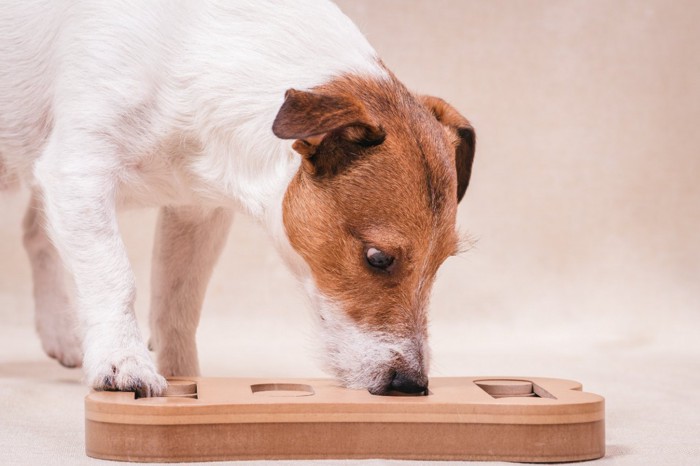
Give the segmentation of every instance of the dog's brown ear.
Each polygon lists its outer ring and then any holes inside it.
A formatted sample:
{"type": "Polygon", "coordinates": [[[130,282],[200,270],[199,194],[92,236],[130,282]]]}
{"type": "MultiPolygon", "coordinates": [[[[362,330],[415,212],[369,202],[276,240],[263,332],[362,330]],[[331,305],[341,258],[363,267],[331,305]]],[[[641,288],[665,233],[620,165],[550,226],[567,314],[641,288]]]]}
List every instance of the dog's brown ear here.
{"type": "Polygon", "coordinates": [[[437,119],[441,123],[447,127],[449,131],[453,132],[458,139],[455,156],[455,163],[458,183],[457,194],[458,203],[463,198],[469,183],[475,151],[476,138],[474,129],[466,118],[462,116],[459,112],[446,102],[439,98],[431,96],[423,96],[420,98],[437,119]]]}
{"type": "Polygon", "coordinates": [[[367,147],[382,143],[386,134],[367,112],[361,101],[352,98],[290,89],[285,93],[285,100],[276,117],[272,129],[274,134],[281,139],[296,139],[292,147],[302,156],[303,167],[312,174],[333,172],[343,156],[342,151],[328,150],[325,155],[318,156],[323,152],[324,146],[338,145],[338,143],[350,143],[367,147]]]}

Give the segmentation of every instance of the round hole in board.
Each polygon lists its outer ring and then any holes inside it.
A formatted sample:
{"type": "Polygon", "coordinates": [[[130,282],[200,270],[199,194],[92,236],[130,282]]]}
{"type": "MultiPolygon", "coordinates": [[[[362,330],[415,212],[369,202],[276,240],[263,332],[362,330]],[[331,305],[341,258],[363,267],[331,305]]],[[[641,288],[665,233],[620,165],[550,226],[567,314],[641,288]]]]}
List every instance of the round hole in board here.
{"type": "Polygon", "coordinates": [[[533,389],[533,383],[529,381],[525,380],[495,379],[489,380],[477,380],[473,382],[494,398],[511,397],[532,397],[536,396],[533,389]]]}
{"type": "Polygon", "coordinates": [[[189,397],[196,398],[197,390],[197,386],[196,382],[191,381],[187,380],[175,379],[171,379],[167,381],[168,385],[162,396],[167,397],[175,396],[182,397],[189,397]]]}
{"type": "Polygon", "coordinates": [[[291,383],[264,383],[262,384],[255,384],[251,385],[251,390],[254,396],[275,397],[293,397],[310,396],[316,394],[310,385],[291,383]]]}

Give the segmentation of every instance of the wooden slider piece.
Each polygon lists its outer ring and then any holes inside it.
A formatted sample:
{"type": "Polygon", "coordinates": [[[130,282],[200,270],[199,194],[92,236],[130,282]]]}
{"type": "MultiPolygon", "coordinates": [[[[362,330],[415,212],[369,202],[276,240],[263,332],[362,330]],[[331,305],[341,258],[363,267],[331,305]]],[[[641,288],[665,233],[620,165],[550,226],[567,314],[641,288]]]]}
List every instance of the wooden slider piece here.
{"type": "Polygon", "coordinates": [[[531,462],[556,462],[589,460],[604,456],[604,399],[598,395],[582,392],[580,383],[560,379],[497,377],[431,378],[428,396],[373,396],[366,391],[345,389],[328,379],[269,380],[230,378],[173,378],[164,397],[135,399],[133,392],[92,392],[86,398],[86,452],[90,457],[127,461],[170,462],[269,459],[380,458],[442,460],[489,460],[531,462]]]}

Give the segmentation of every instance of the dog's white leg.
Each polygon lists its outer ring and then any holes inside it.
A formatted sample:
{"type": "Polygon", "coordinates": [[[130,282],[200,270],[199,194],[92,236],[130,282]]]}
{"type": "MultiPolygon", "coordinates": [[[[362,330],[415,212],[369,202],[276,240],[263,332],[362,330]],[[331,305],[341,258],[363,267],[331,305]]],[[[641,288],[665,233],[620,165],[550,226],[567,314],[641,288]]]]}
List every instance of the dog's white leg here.
{"type": "Polygon", "coordinates": [[[120,166],[114,146],[102,135],[84,130],[55,130],[35,167],[35,175],[44,195],[45,212],[49,233],[68,270],[72,273],[76,290],[78,315],[84,332],[83,348],[84,352],[83,365],[87,382],[96,389],[135,391],[141,396],[159,395],[167,385],[165,379],[158,374],[139,332],[133,308],[136,294],[134,278],[117,225],[115,207],[115,194],[120,166]]]}
{"type": "Polygon", "coordinates": [[[160,210],[153,258],[151,308],[151,343],[158,356],[158,367],[162,375],[199,376],[199,367],[195,337],[205,293],[214,265],[225,243],[232,218],[232,211],[222,208],[210,210],[194,207],[165,207],[160,210]]]}
{"type": "Polygon", "coordinates": [[[77,318],[69,288],[69,280],[58,252],[49,239],[45,229],[43,207],[40,193],[34,190],[23,223],[24,234],[23,239],[24,245],[30,260],[33,278],[35,306],[35,323],[45,352],[66,367],[79,367],[82,363],[82,353],[80,332],[77,318]]]}

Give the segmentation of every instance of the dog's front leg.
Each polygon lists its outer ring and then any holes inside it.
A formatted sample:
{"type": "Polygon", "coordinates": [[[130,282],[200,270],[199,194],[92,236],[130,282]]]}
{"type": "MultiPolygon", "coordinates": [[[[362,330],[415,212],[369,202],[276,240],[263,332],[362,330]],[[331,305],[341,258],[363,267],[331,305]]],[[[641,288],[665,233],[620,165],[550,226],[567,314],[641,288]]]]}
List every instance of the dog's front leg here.
{"type": "Polygon", "coordinates": [[[232,211],[222,208],[205,210],[198,207],[166,207],[161,209],[157,228],[152,270],[151,316],[151,345],[157,353],[158,367],[162,374],[168,376],[199,376],[199,368],[195,336],[206,288],[216,261],[224,245],[232,218],[232,211]]]}
{"type": "Polygon", "coordinates": [[[120,164],[113,145],[95,133],[76,131],[53,132],[45,150],[35,166],[35,176],[43,194],[48,231],[67,268],[73,275],[76,291],[77,310],[84,334],[83,348],[84,352],[83,366],[87,382],[96,389],[134,391],[140,396],[157,396],[165,389],[166,381],[158,373],[139,332],[133,308],[136,294],[134,278],[118,228],[116,219],[115,200],[120,164]]]}

